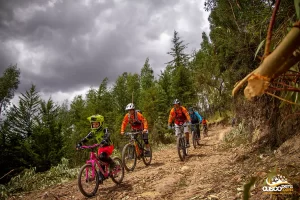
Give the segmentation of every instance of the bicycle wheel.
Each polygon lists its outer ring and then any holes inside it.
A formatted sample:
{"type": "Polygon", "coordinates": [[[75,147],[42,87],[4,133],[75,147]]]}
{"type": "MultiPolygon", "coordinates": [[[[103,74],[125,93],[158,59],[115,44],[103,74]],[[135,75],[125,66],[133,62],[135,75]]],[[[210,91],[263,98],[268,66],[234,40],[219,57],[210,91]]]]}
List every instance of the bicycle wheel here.
{"type": "Polygon", "coordinates": [[[207,138],[208,136],[208,131],[207,126],[204,130],[204,134],[207,138]]]}
{"type": "Polygon", "coordinates": [[[113,182],[117,184],[120,184],[122,181],[124,177],[124,169],[121,159],[117,157],[113,157],[115,158],[112,158],[116,165],[114,169],[111,173],[110,176],[113,182]]]}
{"type": "Polygon", "coordinates": [[[142,157],[142,159],[143,161],[146,166],[150,165],[152,160],[152,149],[151,146],[149,152],[150,150],[150,156],[145,157],[144,154],[145,156],[145,151],[146,151],[145,149],[142,157]]]}
{"type": "Polygon", "coordinates": [[[193,130],[192,133],[192,137],[193,147],[196,149],[197,146],[198,136],[193,130]]]}
{"type": "Polygon", "coordinates": [[[185,137],[182,138],[183,142],[184,153],[185,157],[188,155],[188,149],[190,148],[186,148],[186,142],[187,142],[185,137]]]}
{"type": "Polygon", "coordinates": [[[130,144],[126,144],[123,149],[122,152],[122,162],[124,166],[127,171],[133,171],[136,165],[137,157],[134,145],[130,144]]]}
{"type": "Polygon", "coordinates": [[[91,197],[95,195],[98,189],[99,185],[99,175],[97,171],[98,170],[94,170],[94,177],[93,174],[92,165],[90,164],[86,164],[82,166],[78,175],[78,186],[80,191],[83,195],[87,197],[91,197]]]}
{"type": "Polygon", "coordinates": [[[181,161],[184,161],[186,155],[185,140],[179,136],[177,138],[177,148],[179,157],[181,161]]]}

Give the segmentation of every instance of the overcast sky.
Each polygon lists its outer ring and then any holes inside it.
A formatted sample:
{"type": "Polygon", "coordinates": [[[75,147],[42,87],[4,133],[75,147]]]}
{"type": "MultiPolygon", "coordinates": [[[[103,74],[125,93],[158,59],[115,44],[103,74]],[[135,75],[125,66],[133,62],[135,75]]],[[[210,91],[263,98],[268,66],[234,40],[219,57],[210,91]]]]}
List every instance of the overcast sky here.
{"type": "Polygon", "coordinates": [[[39,92],[47,99],[50,95],[56,101],[61,101],[68,98],[71,100],[75,95],[85,94],[88,88],[98,86],[106,76],[112,84],[123,72],[134,72],[139,73],[147,57],[149,57],[151,66],[154,70],[156,76],[166,67],[165,63],[172,60],[167,53],[172,45],[171,41],[175,29],[184,41],[189,44],[186,53],[191,53],[194,49],[199,49],[202,38],[201,37],[203,31],[209,33],[208,17],[209,13],[204,11],[204,0],[47,0],[0,0],[0,73],[1,77],[5,68],[11,64],[16,64],[22,70],[18,92],[23,92],[29,89],[31,84],[35,84],[39,92]]]}

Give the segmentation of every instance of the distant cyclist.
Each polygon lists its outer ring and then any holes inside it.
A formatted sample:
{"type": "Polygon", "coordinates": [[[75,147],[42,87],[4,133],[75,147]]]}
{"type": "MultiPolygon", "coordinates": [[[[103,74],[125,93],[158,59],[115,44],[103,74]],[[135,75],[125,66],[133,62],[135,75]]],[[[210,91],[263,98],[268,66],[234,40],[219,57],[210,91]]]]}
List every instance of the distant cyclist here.
{"type": "MultiPolygon", "coordinates": [[[[191,130],[195,132],[198,136],[198,141],[200,138],[200,123],[202,123],[202,118],[200,114],[196,111],[195,111],[193,107],[190,107],[189,109],[189,113],[191,120],[191,125],[192,123],[191,130]]],[[[199,146],[199,143],[197,140],[198,144],[199,146]]]]}
{"type": "Polygon", "coordinates": [[[203,116],[202,124],[203,126],[203,131],[204,129],[203,133],[204,131],[204,136],[208,136],[207,131],[208,133],[208,129],[207,126],[208,120],[206,120],[203,116]]]}
{"type": "MultiPolygon", "coordinates": [[[[186,108],[185,107],[180,105],[180,101],[177,99],[175,99],[173,103],[174,107],[171,110],[169,116],[168,123],[168,127],[171,128],[171,124],[174,120],[175,128],[176,128],[175,131],[176,137],[180,132],[181,131],[177,128],[175,127],[179,127],[181,125],[187,125],[191,120],[188,112],[186,108]]],[[[190,147],[189,140],[189,131],[187,126],[185,126],[184,129],[184,131],[186,139],[186,147],[190,147]]]]}

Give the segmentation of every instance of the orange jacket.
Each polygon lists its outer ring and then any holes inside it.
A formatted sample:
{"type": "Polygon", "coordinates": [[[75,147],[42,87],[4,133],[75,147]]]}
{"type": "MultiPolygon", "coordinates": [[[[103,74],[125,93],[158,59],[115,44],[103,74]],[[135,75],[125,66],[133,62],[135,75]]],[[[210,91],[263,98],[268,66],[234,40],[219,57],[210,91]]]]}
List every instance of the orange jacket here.
{"type": "Polygon", "coordinates": [[[207,125],[208,121],[205,119],[203,119],[202,122],[203,125],[207,125]]]}
{"type": "Polygon", "coordinates": [[[124,131],[128,123],[129,122],[131,126],[132,129],[144,130],[142,129],[148,130],[148,124],[146,119],[141,113],[137,112],[136,111],[134,115],[132,115],[126,114],[123,119],[123,121],[121,127],[121,132],[125,132],[124,131]],[[136,119],[135,115],[136,113],[137,117],[136,119]],[[141,123],[138,123],[139,122],[141,123]]]}
{"type": "Polygon", "coordinates": [[[191,121],[190,115],[189,114],[186,108],[182,106],[179,107],[181,108],[176,109],[176,113],[174,108],[172,108],[169,115],[168,124],[171,124],[175,118],[175,124],[183,123],[187,121],[191,121]]]}

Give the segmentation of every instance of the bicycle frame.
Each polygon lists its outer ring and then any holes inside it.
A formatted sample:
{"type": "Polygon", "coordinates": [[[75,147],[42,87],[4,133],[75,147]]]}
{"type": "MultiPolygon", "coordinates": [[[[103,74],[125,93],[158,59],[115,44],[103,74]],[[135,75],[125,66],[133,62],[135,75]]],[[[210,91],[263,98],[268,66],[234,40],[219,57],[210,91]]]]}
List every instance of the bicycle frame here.
{"type": "MultiPolygon", "coordinates": [[[[91,151],[90,154],[90,159],[86,161],[86,164],[91,164],[92,168],[92,178],[96,178],[95,177],[96,172],[95,174],[96,167],[94,166],[97,166],[99,170],[102,174],[105,177],[103,178],[108,178],[110,174],[108,168],[108,163],[104,162],[100,160],[99,161],[95,152],[91,151]],[[102,166],[105,166],[105,170],[103,170],[102,166]]],[[[99,144],[95,144],[91,146],[81,146],[82,149],[92,149],[102,146],[99,144]]],[[[86,169],[86,179],[88,179],[88,169],[86,169]]]]}
{"type": "Polygon", "coordinates": [[[138,137],[139,135],[142,136],[142,133],[139,131],[135,132],[128,132],[124,135],[126,135],[130,136],[130,143],[135,146],[135,150],[138,157],[142,156],[141,155],[141,151],[142,152],[145,150],[143,146],[142,142],[139,141],[138,137]]]}

